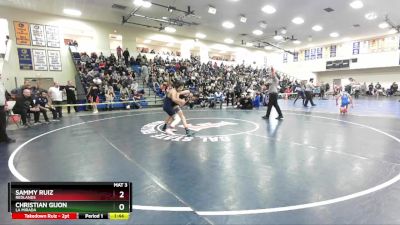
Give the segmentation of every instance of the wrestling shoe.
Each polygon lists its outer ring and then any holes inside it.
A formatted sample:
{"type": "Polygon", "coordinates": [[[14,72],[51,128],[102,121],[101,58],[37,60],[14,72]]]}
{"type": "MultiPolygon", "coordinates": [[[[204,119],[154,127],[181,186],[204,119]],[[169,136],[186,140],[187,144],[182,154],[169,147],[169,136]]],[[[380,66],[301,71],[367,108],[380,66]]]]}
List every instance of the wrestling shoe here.
{"type": "Polygon", "coordinates": [[[196,134],[195,133],[187,129],[186,132],[186,136],[188,137],[192,137],[196,134]]]}

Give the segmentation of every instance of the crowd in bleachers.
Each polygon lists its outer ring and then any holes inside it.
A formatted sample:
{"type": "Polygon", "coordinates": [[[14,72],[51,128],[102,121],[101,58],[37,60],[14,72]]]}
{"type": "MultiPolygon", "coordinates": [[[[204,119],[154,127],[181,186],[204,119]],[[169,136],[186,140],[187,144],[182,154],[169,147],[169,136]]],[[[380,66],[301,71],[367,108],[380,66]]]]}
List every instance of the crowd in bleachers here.
{"type": "Polygon", "coordinates": [[[98,56],[96,53],[92,53],[89,57],[86,53],[82,53],[79,60],[75,61],[80,74],[80,78],[87,97],[90,102],[109,102],[120,101],[122,102],[119,104],[99,105],[99,108],[103,108],[108,109],[125,107],[126,108],[140,108],[141,104],[145,106],[144,97],[144,90],[139,88],[139,83],[137,75],[132,69],[135,66],[141,65],[142,63],[146,63],[146,57],[139,59],[143,61],[137,61],[132,57],[129,61],[129,66],[125,66],[125,61],[122,57],[118,56],[118,58],[113,54],[106,58],[102,53],[98,56]],[[91,98],[91,92],[94,88],[98,89],[98,100],[91,98]],[[131,103],[122,103],[126,101],[131,101],[131,103]]]}
{"type": "MultiPolygon", "coordinates": [[[[216,102],[221,102],[225,101],[241,108],[252,108],[250,105],[258,107],[260,105],[266,90],[266,82],[271,72],[269,68],[260,69],[243,65],[231,66],[209,62],[205,64],[200,63],[198,57],[192,57],[186,60],[163,58],[157,54],[153,59],[148,60],[145,55],[139,54],[136,58],[132,57],[128,60],[128,65],[126,65],[127,60],[112,54],[106,58],[101,52],[99,56],[94,52],[90,56],[85,53],[81,53],[80,59],[77,63],[81,76],[81,80],[86,90],[89,90],[90,86],[98,85],[103,95],[110,86],[117,94],[115,94],[117,100],[121,99],[121,93],[124,93],[124,99],[137,100],[143,100],[144,90],[138,90],[138,83],[142,82],[160,97],[164,97],[167,86],[175,80],[182,80],[195,96],[192,101],[192,105],[211,106],[216,102]]],[[[287,75],[278,73],[280,80],[281,92],[291,92],[296,83],[294,79],[290,79],[287,75]]],[[[105,97],[101,100],[105,101],[105,97]]]]}
{"type": "MultiPolygon", "coordinates": [[[[91,86],[98,86],[100,90],[100,101],[138,101],[132,106],[137,109],[145,104],[144,89],[138,84],[143,84],[146,89],[155,93],[158,97],[163,98],[170,83],[176,80],[182,80],[195,96],[190,102],[190,106],[212,107],[226,103],[238,108],[249,109],[265,104],[267,85],[270,74],[270,68],[255,68],[251,66],[239,65],[234,66],[221,64],[215,62],[201,63],[198,57],[184,60],[157,55],[152,59],[147,59],[145,54],[127,58],[117,53],[117,57],[113,54],[107,57],[102,54],[98,56],[95,52],[90,55],[82,53],[77,64],[85,90],[89,90],[91,86]]],[[[391,88],[385,90],[378,83],[374,86],[359,83],[351,79],[351,84],[344,87],[335,86],[331,87],[326,82],[315,85],[314,93],[324,98],[326,93],[334,95],[342,89],[356,96],[373,94],[392,95],[398,91],[398,86],[394,82],[391,88]]],[[[277,71],[281,96],[289,98],[304,90],[305,81],[297,80],[277,71]]],[[[119,105],[127,106],[125,103],[119,105]]]]}

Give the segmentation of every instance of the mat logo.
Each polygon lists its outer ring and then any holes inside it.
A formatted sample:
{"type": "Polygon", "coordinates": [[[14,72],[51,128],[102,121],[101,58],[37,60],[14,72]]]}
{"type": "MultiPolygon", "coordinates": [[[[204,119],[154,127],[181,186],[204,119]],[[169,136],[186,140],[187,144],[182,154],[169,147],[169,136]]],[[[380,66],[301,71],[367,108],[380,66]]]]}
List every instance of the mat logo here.
{"type": "MultiPolygon", "coordinates": [[[[176,142],[190,142],[194,140],[199,140],[203,142],[230,142],[230,138],[225,135],[212,135],[200,136],[188,137],[184,134],[175,133],[175,135],[171,135],[164,132],[161,129],[164,124],[164,121],[159,121],[151,123],[146,125],[141,128],[141,133],[146,135],[150,135],[149,137],[160,140],[176,142]]],[[[190,129],[197,132],[208,129],[215,128],[221,128],[219,127],[238,125],[237,123],[227,122],[225,121],[215,122],[216,123],[209,122],[203,123],[199,123],[195,125],[189,125],[190,129]]],[[[184,128],[181,124],[180,128],[184,128]]]]}
{"type": "MultiPolygon", "coordinates": [[[[195,125],[188,124],[190,129],[191,130],[199,132],[199,131],[212,128],[218,128],[226,126],[239,125],[236,123],[234,123],[222,121],[221,122],[215,123],[209,123],[211,122],[206,123],[202,123],[195,125]]],[[[178,127],[184,128],[183,124],[178,127]]]]}

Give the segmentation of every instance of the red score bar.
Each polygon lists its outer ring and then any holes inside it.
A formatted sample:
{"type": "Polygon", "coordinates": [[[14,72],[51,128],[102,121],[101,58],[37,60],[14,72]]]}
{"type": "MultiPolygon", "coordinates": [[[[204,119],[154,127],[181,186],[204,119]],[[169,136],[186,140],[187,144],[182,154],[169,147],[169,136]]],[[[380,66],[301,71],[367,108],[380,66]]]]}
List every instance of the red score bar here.
{"type": "Polygon", "coordinates": [[[77,220],[78,218],[78,214],[76,213],[30,213],[32,212],[28,213],[18,212],[20,213],[12,213],[12,219],[15,220],[77,220]]]}

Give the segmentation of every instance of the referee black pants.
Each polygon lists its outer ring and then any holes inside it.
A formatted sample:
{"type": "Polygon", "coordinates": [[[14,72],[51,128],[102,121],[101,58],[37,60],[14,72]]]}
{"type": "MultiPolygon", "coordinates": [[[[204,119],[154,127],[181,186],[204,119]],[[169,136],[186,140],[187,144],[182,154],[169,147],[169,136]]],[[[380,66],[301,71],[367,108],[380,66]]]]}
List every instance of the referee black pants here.
{"type": "Polygon", "coordinates": [[[3,142],[8,140],[9,138],[6,133],[6,128],[7,122],[5,108],[4,106],[0,106],[0,142],[3,142]]]}
{"type": "Polygon", "coordinates": [[[310,91],[305,91],[306,101],[305,100],[304,106],[308,106],[308,105],[309,100],[312,106],[313,106],[315,105],[312,98],[313,98],[313,93],[310,91]]]}
{"type": "Polygon", "coordinates": [[[53,115],[53,119],[62,118],[62,107],[57,105],[61,105],[63,103],[60,101],[53,101],[53,105],[55,108],[56,109],[52,111],[53,115]]]}
{"type": "Polygon", "coordinates": [[[276,93],[269,93],[269,99],[268,106],[267,110],[266,117],[269,117],[271,112],[272,107],[275,107],[276,110],[279,116],[279,117],[283,117],[281,110],[278,104],[278,94],[276,93]]]}
{"type": "MultiPolygon", "coordinates": [[[[67,104],[77,104],[76,98],[74,97],[69,97],[71,98],[67,98],[67,104]]],[[[68,114],[70,113],[71,109],[71,108],[69,105],[67,108],[68,114]]],[[[74,108],[75,112],[78,112],[78,110],[77,106],[72,107],[74,108]]]]}

